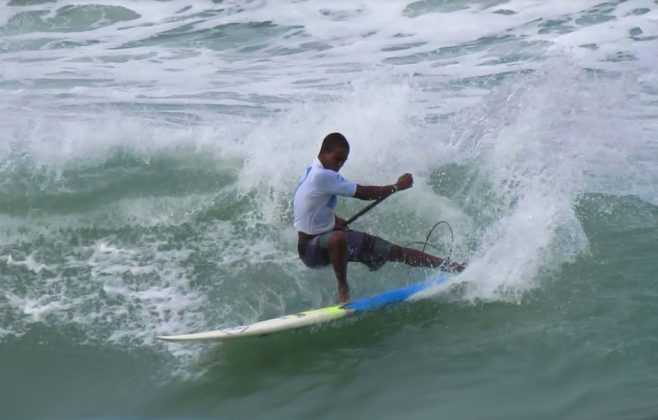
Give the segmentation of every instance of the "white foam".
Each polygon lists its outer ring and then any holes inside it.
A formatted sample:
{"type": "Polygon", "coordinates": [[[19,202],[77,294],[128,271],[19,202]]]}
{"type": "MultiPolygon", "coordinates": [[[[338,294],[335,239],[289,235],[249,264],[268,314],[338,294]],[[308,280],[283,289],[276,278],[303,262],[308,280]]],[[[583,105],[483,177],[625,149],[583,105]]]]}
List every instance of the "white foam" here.
{"type": "Polygon", "coordinates": [[[592,174],[610,168],[609,162],[601,166],[601,155],[618,154],[613,160],[632,155],[633,146],[620,147],[619,138],[627,139],[624,120],[615,91],[623,82],[608,82],[608,90],[599,89],[598,80],[580,71],[571,62],[559,60],[548,63],[545,70],[537,75],[504,87],[468,116],[478,121],[458,139],[458,147],[478,162],[478,175],[465,204],[479,208],[480,246],[467,269],[461,276],[471,281],[468,297],[475,299],[519,299],[524,292],[539,285],[538,281],[549,271],[559,267],[587,248],[588,244],[575,212],[575,201],[579,194],[592,189],[592,174]]]}
{"type": "Polygon", "coordinates": [[[0,340],[5,337],[8,336],[15,336],[16,334],[14,331],[0,327],[0,340]]]}
{"type": "Polygon", "coordinates": [[[6,264],[9,266],[19,266],[24,267],[35,274],[39,274],[43,269],[49,267],[44,264],[37,262],[35,258],[34,253],[32,253],[23,260],[15,260],[12,255],[8,255],[4,256],[6,259],[6,264]]]}
{"type": "MultiPolygon", "coordinates": [[[[513,15],[496,14],[473,5],[446,13],[428,13],[413,17],[404,17],[403,12],[409,1],[365,2],[327,6],[324,2],[311,1],[299,3],[264,2],[257,4],[241,5],[244,10],[238,13],[230,12],[230,8],[214,17],[201,21],[197,16],[207,5],[184,2],[128,2],[114,1],[106,4],[126,7],[142,15],[138,20],[84,32],[60,34],[48,32],[49,36],[81,41],[92,39],[102,43],[67,50],[65,56],[60,50],[11,53],[8,58],[49,59],[49,66],[23,61],[20,66],[7,66],[6,77],[13,80],[34,80],[44,78],[49,74],[68,73],[75,77],[111,80],[87,89],[86,95],[105,101],[109,99],[136,101],[135,87],[147,94],[140,99],[149,102],[148,97],[167,97],[170,103],[173,95],[182,94],[191,99],[194,95],[219,86],[231,88],[239,81],[242,93],[293,94],[292,83],[301,78],[329,79],[333,83],[345,83],[354,78],[333,71],[340,68],[368,69],[381,64],[384,59],[412,53],[431,53],[442,47],[459,45],[488,36],[512,33],[528,37],[529,41],[540,40],[553,43],[561,49],[568,46],[584,60],[588,54],[601,60],[604,51],[631,47],[628,30],[632,25],[646,23],[654,14],[635,16],[618,16],[616,22],[579,28],[572,33],[560,35],[537,35],[537,25],[528,22],[545,21],[566,16],[573,17],[598,3],[592,1],[546,2],[539,1],[509,2],[499,7],[515,11],[513,15]],[[179,53],[177,48],[168,48],[157,45],[118,50],[114,48],[132,41],[143,40],[190,23],[197,31],[221,25],[266,21],[283,26],[303,26],[303,35],[277,37],[266,41],[265,57],[232,51],[219,55],[199,47],[186,59],[168,60],[179,53]],[[280,48],[296,48],[311,41],[331,45],[331,49],[322,52],[310,51],[289,56],[269,55],[268,50],[280,48]],[[107,63],[102,56],[156,54],[150,59],[107,63]],[[382,49],[400,44],[420,44],[401,52],[386,52],[382,49]],[[600,44],[601,50],[594,52],[576,46],[592,42],[600,44]],[[88,61],[70,62],[77,57],[88,61]],[[190,7],[182,13],[176,13],[185,7],[190,7]],[[335,19],[336,13],[346,18],[335,19]],[[218,65],[223,70],[218,78],[218,65]],[[128,29],[118,30],[117,25],[128,29]]],[[[480,52],[465,52],[457,57],[454,66],[432,67],[431,62],[414,63],[412,71],[464,77],[481,75],[482,71],[495,72],[520,65],[481,66],[480,52]]],[[[54,10],[61,4],[39,6],[54,10]]],[[[646,28],[647,36],[654,33],[650,26],[646,28]]],[[[534,64],[530,62],[521,65],[533,69],[534,64]]],[[[44,34],[29,34],[22,37],[38,37],[44,34]]],[[[651,7],[650,1],[637,5],[651,7]]],[[[211,9],[226,9],[224,4],[211,9]]]]}
{"type": "Polygon", "coordinates": [[[9,291],[5,291],[5,297],[11,306],[21,311],[27,317],[28,322],[35,323],[43,321],[46,316],[54,314],[57,315],[62,314],[73,307],[73,303],[60,301],[60,296],[47,295],[33,298],[19,296],[9,291]]]}

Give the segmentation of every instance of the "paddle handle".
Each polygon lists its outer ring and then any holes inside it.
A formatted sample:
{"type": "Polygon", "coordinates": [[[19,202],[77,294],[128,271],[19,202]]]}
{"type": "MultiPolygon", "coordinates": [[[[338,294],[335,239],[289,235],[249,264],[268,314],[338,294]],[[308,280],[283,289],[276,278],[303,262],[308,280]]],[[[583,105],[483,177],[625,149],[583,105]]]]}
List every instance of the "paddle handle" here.
{"type": "Polygon", "coordinates": [[[387,195],[378,199],[361,210],[346,221],[345,225],[347,226],[355,221],[360,217],[369,211],[380,203],[388,197],[391,195],[387,195]]]}

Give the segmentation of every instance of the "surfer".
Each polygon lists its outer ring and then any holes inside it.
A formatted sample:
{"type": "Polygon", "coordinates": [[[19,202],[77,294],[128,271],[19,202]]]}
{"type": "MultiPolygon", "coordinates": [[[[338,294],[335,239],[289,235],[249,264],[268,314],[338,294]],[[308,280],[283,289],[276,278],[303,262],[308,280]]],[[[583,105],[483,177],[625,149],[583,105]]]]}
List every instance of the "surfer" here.
{"type": "Polygon", "coordinates": [[[318,157],[307,167],[296,188],[293,205],[294,226],[298,232],[298,252],[301,259],[306,266],[313,268],[332,266],[338,282],[338,302],[343,303],[349,301],[350,297],[347,275],[347,265],[349,261],[362,263],[368,266],[371,271],[377,270],[388,261],[402,262],[412,266],[429,267],[438,267],[443,265],[445,269],[456,272],[463,271],[464,265],[446,260],[415,249],[395,245],[379,237],[363,232],[348,229],[347,221],[335,215],[337,196],[353,197],[363,200],[374,200],[386,197],[396,192],[408,189],[413,186],[413,176],[408,173],[401,175],[395,184],[380,186],[363,186],[342,177],[338,172],[348,159],[350,148],[347,140],[341,133],[331,133],[324,138],[318,157]]]}

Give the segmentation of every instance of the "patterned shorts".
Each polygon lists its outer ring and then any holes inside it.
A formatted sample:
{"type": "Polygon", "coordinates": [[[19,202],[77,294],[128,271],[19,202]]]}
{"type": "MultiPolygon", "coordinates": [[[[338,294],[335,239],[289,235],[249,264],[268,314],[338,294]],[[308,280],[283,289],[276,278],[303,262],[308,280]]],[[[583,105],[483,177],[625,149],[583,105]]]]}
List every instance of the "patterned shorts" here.
{"type": "MultiPolygon", "coordinates": [[[[346,230],[347,240],[348,261],[362,263],[368,266],[371,271],[377,270],[386,263],[390,249],[392,244],[384,239],[362,232],[350,230],[346,230]]],[[[328,246],[329,240],[336,231],[334,230],[317,235],[309,239],[298,241],[298,252],[301,259],[307,267],[313,268],[324,267],[330,265],[328,246]]]]}

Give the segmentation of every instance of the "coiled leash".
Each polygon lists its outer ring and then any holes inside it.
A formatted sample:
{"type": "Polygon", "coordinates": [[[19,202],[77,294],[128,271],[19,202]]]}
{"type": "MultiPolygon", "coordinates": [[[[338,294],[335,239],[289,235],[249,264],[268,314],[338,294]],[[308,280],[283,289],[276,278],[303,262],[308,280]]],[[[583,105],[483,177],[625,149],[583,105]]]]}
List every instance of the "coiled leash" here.
{"type": "MultiPolygon", "coordinates": [[[[425,252],[425,250],[428,245],[435,249],[439,248],[429,242],[429,239],[434,231],[439,225],[444,224],[447,226],[450,232],[451,238],[450,248],[447,256],[444,260],[440,267],[444,271],[451,271],[451,258],[453,250],[454,238],[454,234],[450,225],[447,221],[441,220],[436,223],[433,226],[429,231],[424,242],[416,241],[405,244],[408,245],[423,243],[422,252],[425,252]]],[[[378,199],[374,202],[365,207],[347,220],[345,225],[347,226],[355,221],[386,199],[389,196],[385,196],[378,199]]]]}

